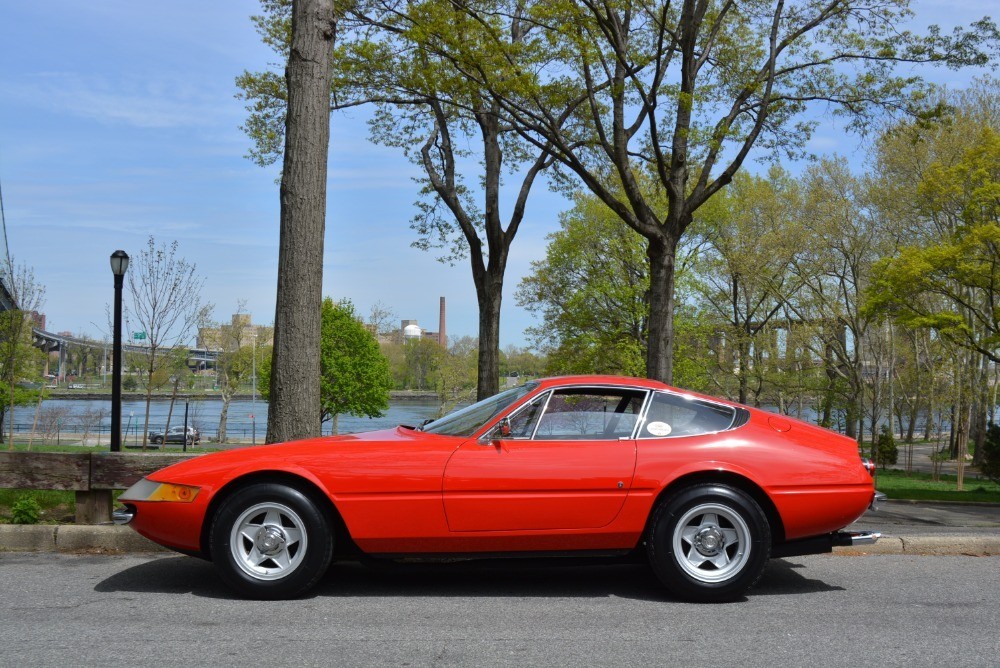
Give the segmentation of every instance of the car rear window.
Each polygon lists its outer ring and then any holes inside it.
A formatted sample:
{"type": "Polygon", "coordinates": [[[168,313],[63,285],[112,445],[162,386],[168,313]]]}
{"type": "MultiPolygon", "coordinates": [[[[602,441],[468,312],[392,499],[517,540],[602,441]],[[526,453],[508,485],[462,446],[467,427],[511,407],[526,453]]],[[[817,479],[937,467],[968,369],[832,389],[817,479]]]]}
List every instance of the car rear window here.
{"type": "Polygon", "coordinates": [[[727,430],[733,426],[737,411],[735,408],[686,396],[663,392],[655,392],[646,413],[645,419],[639,437],[646,438],[678,437],[711,433],[727,430]]]}

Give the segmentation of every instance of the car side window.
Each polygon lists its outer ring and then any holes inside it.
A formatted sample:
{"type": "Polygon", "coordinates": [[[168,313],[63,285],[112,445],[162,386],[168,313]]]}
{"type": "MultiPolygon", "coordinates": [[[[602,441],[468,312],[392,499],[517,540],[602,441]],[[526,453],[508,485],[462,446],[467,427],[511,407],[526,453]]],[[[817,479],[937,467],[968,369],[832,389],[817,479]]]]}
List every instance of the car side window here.
{"type": "Polygon", "coordinates": [[[535,427],[545,405],[549,393],[544,393],[519,409],[516,413],[509,418],[511,432],[509,437],[516,439],[530,439],[534,433],[535,427]]]}
{"type": "Polygon", "coordinates": [[[736,411],[730,407],[665,392],[655,392],[648,408],[639,438],[656,438],[686,436],[710,433],[726,430],[732,425],[736,411]]]}
{"type": "Polygon", "coordinates": [[[647,392],[636,390],[583,389],[572,389],[553,391],[539,420],[534,436],[536,440],[614,440],[631,437],[647,392]]]}

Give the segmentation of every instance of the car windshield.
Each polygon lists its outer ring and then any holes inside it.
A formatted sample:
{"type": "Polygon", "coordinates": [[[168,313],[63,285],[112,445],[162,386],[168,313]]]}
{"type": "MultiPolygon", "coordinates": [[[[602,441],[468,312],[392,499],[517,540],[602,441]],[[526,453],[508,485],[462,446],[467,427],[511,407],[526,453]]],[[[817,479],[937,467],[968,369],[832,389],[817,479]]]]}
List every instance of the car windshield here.
{"type": "Polygon", "coordinates": [[[521,386],[505,391],[449,414],[424,426],[423,431],[436,434],[458,436],[470,436],[500,412],[520,399],[538,387],[538,383],[527,383],[521,386]]]}

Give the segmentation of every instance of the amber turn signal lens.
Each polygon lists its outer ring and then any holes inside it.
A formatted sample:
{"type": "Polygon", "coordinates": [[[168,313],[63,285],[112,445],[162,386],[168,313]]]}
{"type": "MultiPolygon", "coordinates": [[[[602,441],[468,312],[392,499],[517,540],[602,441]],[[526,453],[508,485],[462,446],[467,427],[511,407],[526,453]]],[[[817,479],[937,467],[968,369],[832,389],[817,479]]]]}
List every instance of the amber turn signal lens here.
{"type": "Polygon", "coordinates": [[[196,497],[200,488],[192,486],[168,483],[158,483],[144,478],[131,487],[119,497],[119,501],[158,501],[188,503],[193,501],[196,497]]]}

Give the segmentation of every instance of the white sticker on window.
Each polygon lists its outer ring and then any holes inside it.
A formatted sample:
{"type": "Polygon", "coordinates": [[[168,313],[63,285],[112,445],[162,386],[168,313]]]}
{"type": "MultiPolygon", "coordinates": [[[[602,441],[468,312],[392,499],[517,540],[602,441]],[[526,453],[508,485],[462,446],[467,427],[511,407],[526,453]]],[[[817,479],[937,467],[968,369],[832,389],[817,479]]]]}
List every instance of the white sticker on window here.
{"type": "Polygon", "coordinates": [[[663,422],[655,421],[649,423],[646,428],[649,433],[654,436],[668,436],[672,430],[669,424],[663,422]]]}

